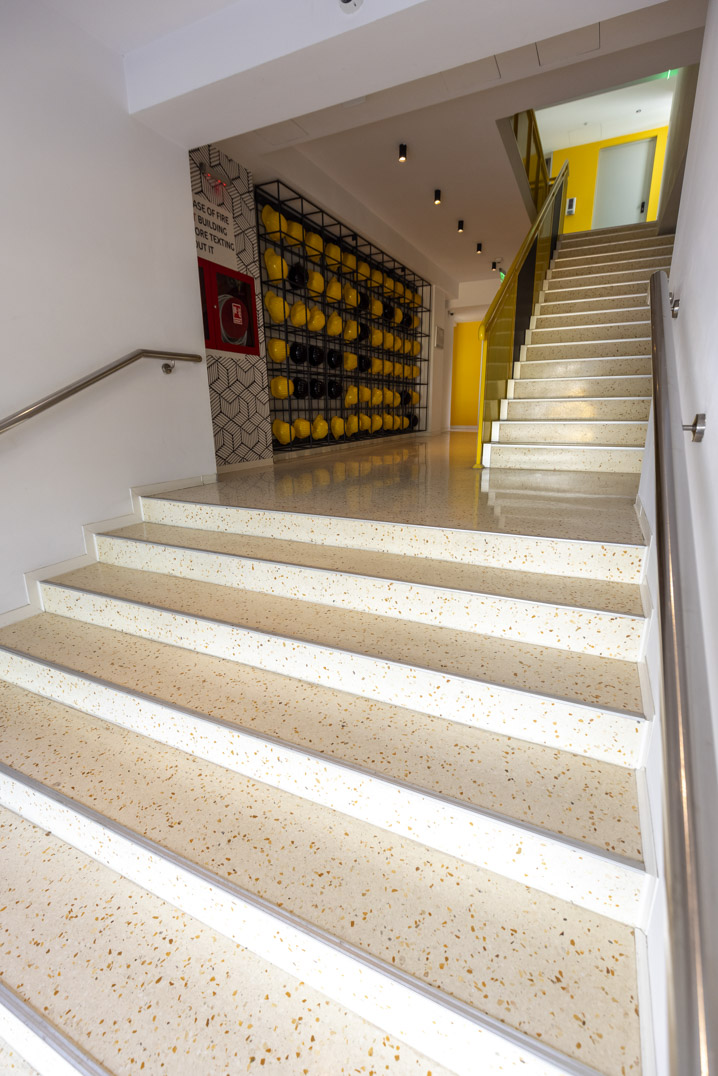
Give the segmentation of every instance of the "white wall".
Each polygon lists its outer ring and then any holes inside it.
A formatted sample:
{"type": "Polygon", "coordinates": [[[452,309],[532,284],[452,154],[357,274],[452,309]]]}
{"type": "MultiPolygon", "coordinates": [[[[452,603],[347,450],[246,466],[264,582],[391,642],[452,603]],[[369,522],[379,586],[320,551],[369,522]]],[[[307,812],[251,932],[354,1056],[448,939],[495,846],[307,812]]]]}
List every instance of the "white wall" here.
{"type": "Polygon", "coordinates": [[[716,196],[718,165],[718,0],[710,0],[700,67],[670,279],[673,292],[680,298],[680,315],[674,323],[683,422],[692,422],[695,412],[707,412],[707,432],[702,444],[692,444],[686,433],[686,451],[697,561],[702,584],[701,611],[709,676],[714,726],[718,740],[718,575],[716,571],[718,549],[718,302],[718,203],[716,196]]]}
{"type": "Polygon", "coordinates": [[[449,297],[440,287],[432,286],[432,312],[430,332],[430,352],[429,419],[428,428],[430,433],[442,433],[450,428],[450,412],[453,347],[453,319],[448,315],[449,297]],[[443,348],[435,348],[436,328],[442,329],[444,334],[443,348]]]}
{"type": "MultiPolygon", "coordinates": [[[[39,1],[4,0],[0,41],[0,125],[3,131],[3,167],[0,171],[0,201],[4,216],[0,257],[0,373],[2,417],[139,346],[202,352],[203,344],[186,149],[166,142],[127,115],[121,60],[39,1]]],[[[130,511],[129,486],[214,471],[214,461],[205,366],[184,366],[168,378],[153,361],[145,360],[0,438],[0,612],[26,602],[22,573],[83,552],[81,524],[130,511]]]]}

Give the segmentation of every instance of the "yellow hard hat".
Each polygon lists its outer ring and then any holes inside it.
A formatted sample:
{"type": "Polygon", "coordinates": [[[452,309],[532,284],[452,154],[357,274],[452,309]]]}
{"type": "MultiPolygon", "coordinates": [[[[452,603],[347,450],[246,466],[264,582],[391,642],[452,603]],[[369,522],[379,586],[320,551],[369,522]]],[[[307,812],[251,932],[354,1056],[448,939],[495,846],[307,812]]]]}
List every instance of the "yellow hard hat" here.
{"type": "Polygon", "coordinates": [[[345,428],[346,435],[350,437],[357,433],[359,428],[359,424],[358,415],[352,414],[346,419],[345,428]]]}
{"type": "Polygon", "coordinates": [[[375,432],[382,428],[382,418],[379,414],[374,414],[371,418],[371,433],[375,432]]]}
{"type": "Polygon", "coordinates": [[[400,428],[401,422],[401,417],[397,415],[392,416],[393,428],[396,429],[400,428]]]}
{"type": "Polygon", "coordinates": [[[369,387],[364,385],[360,385],[358,389],[358,396],[359,402],[364,403],[369,403],[371,399],[371,391],[369,387]]]}
{"type": "Polygon", "coordinates": [[[409,420],[407,417],[403,417],[401,421],[402,423],[402,428],[405,429],[409,426],[409,420]]]}
{"type": "Polygon", "coordinates": [[[377,406],[381,404],[383,400],[382,388],[376,387],[372,390],[371,401],[372,406],[377,406]]]}
{"type": "Polygon", "coordinates": [[[287,219],[285,233],[285,242],[289,245],[295,245],[304,242],[304,228],[298,221],[287,219]]]}
{"type": "Polygon", "coordinates": [[[310,257],[319,257],[323,254],[324,246],[322,238],[316,233],[307,231],[304,238],[305,247],[310,257]]]}
{"type": "Polygon", "coordinates": [[[358,358],[355,353],[345,352],[343,354],[343,365],[345,370],[351,371],[357,368],[358,358]]]}
{"type": "Polygon", "coordinates": [[[337,302],[341,299],[342,291],[339,280],[334,276],[327,285],[326,290],[326,297],[328,302],[337,302]]]}
{"type": "Polygon", "coordinates": [[[345,340],[350,341],[356,339],[358,332],[358,325],[356,321],[351,319],[346,322],[343,335],[345,340]]]}
{"type": "Polygon", "coordinates": [[[291,324],[297,327],[302,327],[307,323],[308,311],[306,305],[303,301],[298,300],[291,306],[290,317],[291,324]]]}
{"type": "Polygon", "coordinates": [[[370,417],[363,412],[359,414],[359,427],[360,431],[365,432],[369,431],[371,428],[371,421],[370,417]]]}
{"type": "Polygon", "coordinates": [[[411,353],[413,343],[410,339],[406,339],[403,344],[403,353],[407,355],[411,353]]]}
{"type": "Polygon", "coordinates": [[[394,280],[385,274],[383,278],[383,287],[385,292],[390,294],[394,292],[395,284],[394,280]]]}
{"type": "Polygon", "coordinates": [[[341,264],[341,252],[339,246],[334,243],[328,243],[325,250],[325,261],[330,268],[337,269],[341,264]]]}
{"type": "Polygon", "coordinates": [[[393,348],[394,352],[402,352],[403,342],[399,335],[395,335],[394,340],[393,348]]]}
{"type": "Polygon", "coordinates": [[[281,362],[287,359],[288,353],[288,346],[286,341],[275,338],[270,338],[267,342],[267,349],[270,359],[275,362],[281,362]]]}
{"type": "Polygon", "coordinates": [[[307,286],[308,290],[311,295],[318,296],[322,294],[324,290],[324,278],[318,271],[309,271],[307,286]]]}
{"type": "Polygon", "coordinates": [[[371,371],[372,374],[381,374],[383,370],[383,361],[377,357],[372,358],[371,371]]]}
{"type": "Polygon", "coordinates": [[[293,429],[295,434],[298,439],[303,439],[309,436],[311,429],[310,423],[305,419],[297,418],[293,424],[293,429]]]}
{"type": "Polygon", "coordinates": [[[400,281],[396,281],[395,284],[394,291],[396,296],[399,297],[403,296],[405,291],[404,286],[400,281]]]}
{"type": "Polygon", "coordinates": [[[321,416],[317,416],[312,423],[311,431],[312,439],[317,440],[323,439],[328,434],[328,425],[325,419],[321,416]]]}
{"type": "Polygon", "coordinates": [[[342,251],[341,258],[343,269],[345,273],[353,273],[356,269],[357,262],[355,253],[346,251],[342,251]]]}
{"type": "Polygon", "coordinates": [[[270,317],[273,322],[278,324],[284,322],[289,314],[289,304],[282,298],[269,289],[264,296],[264,303],[270,317]]]}
{"type": "Polygon", "coordinates": [[[358,397],[358,391],[356,385],[349,385],[346,390],[344,403],[346,407],[352,407],[357,403],[358,397]]]}
{"type": "Polygon", "coordinates": [[[264,259],[268,277],[273,281],[278,281],[286,278],[288,270],[287,262],[272,248],[268,247],[264,252],[264,259]]]}
{"type": "Polygon", "coordinates": [[[384,348],[388,350],[392,350],[394,342],[394,337],[391,332],[385,331],[383,334],[383,344],[384,348]]]}
{"type": "Polygon", "coordinates": [[[393,320],[395,324],[399,325],[403,318],[403,311],[397,304],[394,308],[393,320]]]}
{"type": "Polygon", "coordinates": [[[262,210],[261,217],[267,233],[268,238],[275,242],[279,242],[287,227],[287,222],[284,216],[266,203],[262,210]]]}
{"type": "Polygon", "coordinates": [[[271,379],[270,384],[270,391],[275,398],[283,399],[293,394],[294,390],[294,385],[291,380],[285,377],[276,377],[271,379]]]}
{"type": "Polygon", "coordinates": [[[295,430],[290,427],[288,422],[279,419],[275,419],[272,424],[272,432],[275,438],[282,444],[287,444],[296,437],[295,430]]]}
{"type": "Polygon", "coordinates": [[[380,288],[383,283],[383,276],[382,272],[378,269],[372,269],[371,274],[370,282],[372,287],[376,288],[380,288]]]}
{"type": "Polygon", "coordinates": [[[393,400],[394,394],[392,390],[388,388],[383,388],[383,402],[387,405],[393,405],[393,400]]]}
{"type": "Polygon", "coordinates": [[[378,328],[374,328],[371,332],[371,347],[381,347],[383,340],[383,334],[382,330],[378,328]]]}
{"type": "Polygon", "coordinates": [[[338,416],[336,416],[331,419],[331,430],[333,437],[337,440],[343,436],[344,432],[344,419],[338,416]]]}
{"type": "Polygon", "coordinates": [[[358,277],[364,280],[368,280],[370,276],[370,269],[368,264],[364,261],[359,261],[356,272],[358,277]]]}
{"type": "Polygon", "coordinates": [[[356,307],[358,304],[358,294],[356,289],[351,283],[346,283],[342,289],[342,293],[345,304],[352,307],[356,307]]]}
{"type": "Polygon", "coordinates": [[[383,425],[384,430],[393,430],[393,416],[390,414],[385,412],[382,417],[383,425]]]}
{"type": "Polygon", "coordinates": [[[336,313],[332,313],[329,317],[327,322],[326,329],[327,335],[334,336],[341,334],[343,325],[341,317],[336,313]]]}
{"type": "Polygon", "coordinates": [[[310,331],[316,332],[320,331],[324,328],[326,319],[324,314],[318,306],[312,306],[308,313],[307,324],[310,331]]]}
{"type": "Polygon", "coordinates": [[[371,313],[372,317],[378,318],[382,316],[383,312],[383,303],[377,298],[371,298],[371,313]]]}
{"type": "Polygon", "coordinates": [[[384,376],[392,376],[394,364],[391,361],[387,360],[382,360],[382,372],[384,376]]]}

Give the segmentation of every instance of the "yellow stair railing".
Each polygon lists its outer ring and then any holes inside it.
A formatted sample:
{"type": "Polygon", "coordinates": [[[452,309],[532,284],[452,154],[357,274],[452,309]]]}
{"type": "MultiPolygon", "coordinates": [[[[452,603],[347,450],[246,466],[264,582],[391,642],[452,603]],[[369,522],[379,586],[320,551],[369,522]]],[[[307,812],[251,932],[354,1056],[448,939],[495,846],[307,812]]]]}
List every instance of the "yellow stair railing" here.
{"type": "Polygon", "coordinates": [[[564,224],[568,170],[567,161],[548,191],[538,214],[510,267],[479,328],[479,393],[476,467],[481,469],[483,444],[491,438],[491,422],[500,419],[500,401],[506,398],[507,386],[535,304],[564,224]]]}

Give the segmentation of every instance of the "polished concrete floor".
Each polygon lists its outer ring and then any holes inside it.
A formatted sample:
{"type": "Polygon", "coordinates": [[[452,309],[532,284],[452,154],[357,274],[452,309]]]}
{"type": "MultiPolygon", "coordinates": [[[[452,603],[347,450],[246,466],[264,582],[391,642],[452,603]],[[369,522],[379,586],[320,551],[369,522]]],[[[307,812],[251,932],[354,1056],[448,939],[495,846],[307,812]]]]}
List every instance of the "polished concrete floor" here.
{"type": "Polygon", "coordinates": [[[171,492],[174,500],[455,528],[572,539],[644,544],[635,509],[639,475],[584,472],[475,469],[476,443],[473,433],[456,432],[449,434],[390,439],[333,452],[307,452],[256,468],[222,474],[216,483],[171,492]]]}

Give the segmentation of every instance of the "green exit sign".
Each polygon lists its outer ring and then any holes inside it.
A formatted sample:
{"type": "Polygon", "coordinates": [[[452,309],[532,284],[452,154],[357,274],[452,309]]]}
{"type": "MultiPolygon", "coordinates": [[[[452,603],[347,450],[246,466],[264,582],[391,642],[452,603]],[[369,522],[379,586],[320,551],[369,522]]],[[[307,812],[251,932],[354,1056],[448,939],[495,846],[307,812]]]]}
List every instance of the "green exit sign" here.
{"type": "Polygon", "coordinates": [[[499,277],[502,282],[505,278],[506,274],[501,268],[499,271],[499,277]]]}

